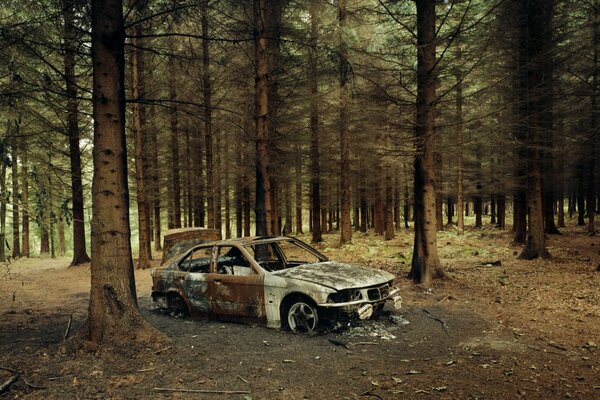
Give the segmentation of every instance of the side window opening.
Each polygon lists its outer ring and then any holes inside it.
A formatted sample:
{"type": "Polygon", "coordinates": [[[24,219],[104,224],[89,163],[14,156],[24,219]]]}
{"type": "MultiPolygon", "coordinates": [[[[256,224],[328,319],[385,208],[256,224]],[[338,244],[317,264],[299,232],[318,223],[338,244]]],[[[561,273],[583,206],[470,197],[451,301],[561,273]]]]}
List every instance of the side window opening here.
{"type": "Polygon", "coordinates": [[[277,249],[275,243],[259,243],[245,248],[252,254],[254,258],[261,267],[267,271],[271,272],[280,270],[284,268],[284,261],[280,253],[277,249]]]}
{"type": "Polygon", "coordinates": [[[217,269],[217,273],[221,274],[242,276],[246,276],[254,274],[249,262],[237,247],[231,246],[222,246],[218,248],[217,269]]]}
{"type": "Polygon", "coordinates": [[[202,247],[195,250],[191,253],[185,259],[180,262],[179,266],[180,270],[189,272],[194,273],[210,273],[210,263],[212,254],[213,246],[208,247],[202,247]]]}

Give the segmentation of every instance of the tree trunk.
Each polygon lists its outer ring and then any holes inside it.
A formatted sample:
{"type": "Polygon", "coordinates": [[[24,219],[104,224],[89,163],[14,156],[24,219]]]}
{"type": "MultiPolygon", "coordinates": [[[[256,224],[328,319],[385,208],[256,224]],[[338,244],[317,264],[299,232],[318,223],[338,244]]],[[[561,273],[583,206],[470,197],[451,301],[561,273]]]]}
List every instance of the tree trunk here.
{"type": "Polygon", "coordinates": [[[491,225],[495,225],[496,224],[497,214],[496,215],[497,210],[496,199],[496,195],[492,194],[491,196],[490,209],[491,213],[490,218],[490,223],[491,225]]]}
{"type": "Polygon", "coordinates": [[[443,276],[437,252],[436,221],[435,169],[433,157],[435,114],[435,86],[436,74],[435,67],[436,61],[435,50],[436,30],[435,23],[436,17],[435,0],[417,1],[417,44],[418,48],[417,57],[417,116],[415,132],[416,151],[414,165],[414,196],[415,210],[414,214],[415,232],[413,254],[409,278],[418,283],[429,284],[433,276],[443,276]]]}
{"type": "Polygon", "coordinates": [[[87,324],[89,339],[92,344],[113,343],[129,347],[136,340],[143,339],[156,343],[157,332],[147,324],[138,311],[130,243],[129,200],[127,177],[127,164],[125,132],[124,53],[124,40],[125,36],[121,0],[97,0],[92,3],[92,40],[94,144],[93,148],[94,174],[92,189],[92,242],[91,291],[87,324]]]}
{"type": "Polygon", "coordinates": [[[6,261],[6,215],[7,209],[6,205],[8,197],[6,185],[6,162],[0,161],[0,227],[0,261],[6,261]]]}
{"type": "Polygon", "coordinates": [[[388,175],[385,181],[385,237],[384,235],[385,240],[391,240],[395,238],[394,222],[393,218],[394,204],[394,198],[393,196],[394,192],[393,183],[392,177],[388,175]]]}
{"type": "Polygon", "coordinates": [[[352,235],[350,216],[350,208],[351,196],[350,189],[349,142],[349,108],[350,92],[348,86],[350,68],[348,60],[348,52],[346,40],[346,0],[338,0],[338,25],[340,42],[339,45],[339,79],[340,121],[340,125],[339,129],[340,135],[340,179],[341,201],[341,220],[340,243],[343,244],[351,241],[352,235]]]}
{"type": "Polygon", "coordinates": [[[203,53],[202,63],[203,101],[204,127],[206,175],[207,224],[208,228],[215,228],[215,196],[214,171],[212,125],[212,86],[210,70],[210,50],[208,37],[209,33],[208,1],[201,1],[201,29],[203,38],[202,41],[202,55],[203,53]]]}
{"type": "Polygon", "coordinates": [[[270,163],[269,154],[269,129],[268,125],[269,103],[269,83],[268,79],[269,67],[267,47],[267,28],[265,0],[254,0],[254,22],[255,26],[254,37],[256,74],[255,79],[255,115],[256,153],[256,198],[255,211],[257,236],[267,236],[271,234],[271,216],[272,212],[271,201],[271,182],[269,172],[270,163]]]}
{"type": "Polygon", "coordinates": [[[590,136],[587,146],[587,165],[586,169],[587,175],[587,180],[586,200],[588,224],[587,231],[589,235],[595,235],[596,190],[596,179],[595,174],[597,150],[596,152],[597,141],[596,137],[600,126],[600,103],[598,99],[599,84],[598,80],[599,58],[600,34],[600,5],[597,1],[592,3],[592,35],[593,57],[591,101],[591,130],[594,134],[590,136]]]}
{"type": "Polygon", "coordinates": [[[443,231],[444,228],[443,223],[443,203],[442,186],[443,188],[442,179],[442,155],[437,150],[434,154],[435,173],[437,178],[436,181],[436,189],[435,187],[436,195],[436,229],[439,231],[443,231]]]}
{"type": "Polygon", "coordinates": [[[503,229],[505,229],[506,219],[506,197],[504,194],[500,194],[498,195],[497,196],[497,219],[496,228],[503,229]]]}
{"type": "Polygon", "coordinates": [[[552,75],[549,71],[551,62],[548,58],[552,44],[552,20],[554,5],[554,0],[532,0],[525,3],[528,19],[526,29],[521,31],[522,39],[527,45],[527,75],[521,75],[528,80],[522,83],[528,90],[525,98],[527,113],[521,116],[527,123],[528,164],[528,190],[527,195],[529,214],[529,227],[526,246],[518,257],[527,260],[539,257],[549,257],[545,242],[543,206],[542,201],[542,170],[540,149],[544,144],[543,135],[546,130],[553,127],[547,126],[548,118],[552,105],[552,75]]]}
{"type": "MultiPolygon", "coordinates": [[[[302,212],[303,208],[302,189],[302,159],[301,148],[299,144],[296,144],[296,152],[295,175],[295,210],[296,234],[303,234],[302,212]]],[[[291,224],[290,227],[291,230],[291,224]]]]}
{"type": "Polygon", "coordinates": [[[73,266],[91,261],[86,249],[86,242],[84,208],[80,146],[79,137],[77,88],[75,66],[75,59],[77,51],[77,33],[74,24],[76,0],[63,0],[63,9],[64,61],[67,102],[67,132],[69,140],[69,147],[71,174],[73,233],[73,258],[70,264],[73,266]]]}
{"type": "Polygon", "coordinates": [[[447,225],[449,226],[453,225],[453,221],[454,209],[453,201],[452,197],[448,196],[447,199],[447,225]]]}
{"type": "MultiPolygon", "coordinates": [[[[464,233],[464,206],[463,183],[464,166],[463,155],[463,116],[462,105],[463,101],[462,80],[463,78],[459,67],[457,68],[456,77],[457,82],[456,87],[457,92],[456,97],[456,119],[457,155],[457,179],[456,192],[457,194],[456,211],[458,232],[460,235],[464,233]]],[[[458,55],[457,62],[460,62],[461,52],[460,46],[457,46],[458,55]]]]}
{"type": "Polygon", "coordinates": [[[29,212],[29,184],[28,151],[26,141],[21,141],[22,149],[21,175],[22,187],[22,202],[23,206],[22,219],[22,257],[30,257],[30,235],[29,212]]]}
{"type": "Polygon", "coordinates": [[[214,156],[213,177],[217,178],[213,180],[214,186],[213,198],[214,204],[214,228],[221,232],[222,228],[222,180],[223,178],[222,173],[221,140],[222,131],[217,131],[213,133],[215,137],[214,156]]]}
{"type": "MultiPolygon", "coordinates": [[[[150,241],[151,237],[150,222],[150,209],[147,191],[147,173],[146,168],[148,163],[146,153],[147,145],[146,140],[145,107],[142,102],[145,97],[145,86],[143,77],[144,67],[144,58],[141,50],[144,46],[143,39],[135,37],[131,39],[132,46],[130,59],[131,63],[131,86],[133,102],[132,109],[132,131],[134,139],[135,173],[138,215],[138,234],[139,255],[137,269],[145,269],[150,267],[150,262],[152,258],[150,241]]],[[[135,10],[136,19],[141,19],[146,5],[144,0],[130,0],[129,6],[135,10]]],[[[133,36],[141,36],[142,32],[141,24],[136,22],[133,26],[133,36]]]]}
{"type": "Polygon", "coordinates": [[[577,203],[578,219],[577,226],[585,226],[585,189],[583,168],[581,164],[578,168],[578,174],[577,197],[577,203]]]}
{"type": "Polygon", "coordinates": [[[317,41],[317,0],[312,0],[310,9],[311,29],[311,45],[308,50],[309,56],[309,84],[311,97],[310,102],[310,119],[311,141],[310,153],[311,155],[310,165],[311,173],[311,211],[312,241],[314,243],[323,241],[320,219],[321,202],[320,193],[320,171],[319,148],[319,109],[318,105],[319,97],[317,75],[316,53],[317,41]]]}
{"type": "Polygon", "coordinates": [[[12,170],[11,176],[12,184],[12,214],[13,218],[12,231],[13,235],[12,254],[12,258],[15,259],[21,256],[20,241],[20,231],[19,204],[20,200],[19,198],[18,161],[18,153],[19,127],[20,121],[16,121],[16,130],[14,140],[13,138],[11,148],[12,170]]]}
{"type": "Polygon", "coordinates": [[[175,79],[176,75],[175,66],[175,62],[172,58],[169,62],[169,98],[171,102],[170,107],[170,130],[171,136],[170,140],[171,166],[171,179],[169,184],[170,196],[169,206],[171,219],[170,228],[181,228],[181,205],[180,182],[179,138],[178,117],[178,111],[175,102],[177,99],[177,89],[175,79]]]}

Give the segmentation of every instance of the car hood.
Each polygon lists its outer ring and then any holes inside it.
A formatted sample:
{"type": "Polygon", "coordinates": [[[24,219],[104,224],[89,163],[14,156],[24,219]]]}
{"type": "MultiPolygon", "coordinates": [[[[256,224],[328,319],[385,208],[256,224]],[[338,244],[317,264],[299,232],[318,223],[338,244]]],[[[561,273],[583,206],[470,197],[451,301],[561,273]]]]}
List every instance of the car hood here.
{"type": "Polygon", "coordinates": [[[320,263],[306,264],[272,273],[280,277],[301,280],[325,286],[337,290],[372,286],[385,283],[393,280],[395,276],[385,271],[335,262],[329,261],[320,263]]]}

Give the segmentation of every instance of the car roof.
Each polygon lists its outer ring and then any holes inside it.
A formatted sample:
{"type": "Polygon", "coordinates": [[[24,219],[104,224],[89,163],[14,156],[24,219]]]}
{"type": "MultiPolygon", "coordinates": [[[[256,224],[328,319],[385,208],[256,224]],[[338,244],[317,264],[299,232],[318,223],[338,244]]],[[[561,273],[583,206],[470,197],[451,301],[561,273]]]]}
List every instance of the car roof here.
{"type": "Polygon", "coordinates": [[[276,242],[284,240],[290,240],[292,241],[297,239],[287,236],[253,236],[249,237],[245,237],[229,239],[215,241],[204,243],[195,247],[205,246],[219,244],[219,245],[228,244],[238,244],[243,246],[257,244],[262,244],[276,242]]]}

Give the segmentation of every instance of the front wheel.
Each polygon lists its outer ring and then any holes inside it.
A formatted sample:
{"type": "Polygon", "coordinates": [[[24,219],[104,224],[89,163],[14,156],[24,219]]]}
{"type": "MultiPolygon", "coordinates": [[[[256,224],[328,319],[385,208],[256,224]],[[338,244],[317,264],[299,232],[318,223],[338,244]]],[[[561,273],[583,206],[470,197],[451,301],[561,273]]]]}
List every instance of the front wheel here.
{"type": "Polygon", "coordinates": [[[291,331],[297,333],[311,333],[315,331],[318,323],[318,314],[316,306],[304,301],[297,301],[290,306],[287,313],[287,323],[291,331]]]}

